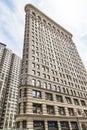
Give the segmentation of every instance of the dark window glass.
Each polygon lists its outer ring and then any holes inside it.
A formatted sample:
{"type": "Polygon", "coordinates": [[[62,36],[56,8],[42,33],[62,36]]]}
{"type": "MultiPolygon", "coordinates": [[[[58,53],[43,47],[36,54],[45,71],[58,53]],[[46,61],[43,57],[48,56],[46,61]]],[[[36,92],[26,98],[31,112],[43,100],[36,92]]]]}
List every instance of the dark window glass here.
{"type": "Polygon", "coordinates": [[[70,130],[69,125],[69,123],[65,121],[61,121],[60,123],[61,127],[61,130],[70,130]]]}
{"type": "Polygon", "coordinates": [[[78,127],[77,122],[71,122],[71,124],[72,130],[79,130],[78,127]]]}
{"type": "Polygon", "coordinates": [[[74,101],[75,105],[79,105],[79,103],[78,99],[74,99],[74,101]]]}
{"type": "Polygon", "coordinates": [[[65,110],[65,108],[63,107],[58,107],[58,111],[60,115],[66,115],[65,110]]]}
{"type": "Polygon", "coordinates": [[[73,108],[68,108],[68,111],[70,116],[74,116],[74,112],[73,108]]]}
{"type": "Polygon", "coordinates": [[[20,122],[17,122],[17,128],[20,128],[20,122]]]}
{"type": "Polygon", "coordinates": [[[42,114],[42,105],[40,104],[33,103],[33,113],[37,113],[42,114]]]}
{"type": "Polygon", "coordinates": [[[84,100],[81,100],[81,102],[82,106],[86,106],[86,104],[84,100]]]}
{"type": "Polygon", "coordinates": [[[71,99],[70,97],[65,97],[68,104],[72,104],[71,99]]]}
{"type": "Polygon", "coordinates": [[[55,114],[54,110],[54,106],[48,105],[47,106],[47,114],[55,114]]]}
{"type": "Polygon", "coordinates": [[[23,102],[23,113],[26,113],[26,102],[23,102]]]}
{"type": "Polygon", "coordinates": [[[33,121],[33,124],[34,130],[45,130],[44,123],[44,121],[33,121]]]}
{"type": "Polygon", "coordinates": [[[27,127],[27,123],[25,119],[23,122],[22,120],[22,127],[25,128],[27,127]]]}
{"type": "Polygon", "coordinates": [[[48,121],[48,130],[58,130],[57,121],[48,121]]]}
{"type": "Polygon", "coordinates": [[[28,96],[27,95],[27,88],[24,88],[24,97],[28,96]]]}
{"type": "Polygon", "coordinates": [[[58,102],[63,102],[63,99],[61,95],[56,95],[56,98],[58,102]]]}
{"type": "Polygon", "coordinates": [[[51,93],[45,93],[45,99],[47,100],[51,100],[52,102],[53,98],[51,93]]]}

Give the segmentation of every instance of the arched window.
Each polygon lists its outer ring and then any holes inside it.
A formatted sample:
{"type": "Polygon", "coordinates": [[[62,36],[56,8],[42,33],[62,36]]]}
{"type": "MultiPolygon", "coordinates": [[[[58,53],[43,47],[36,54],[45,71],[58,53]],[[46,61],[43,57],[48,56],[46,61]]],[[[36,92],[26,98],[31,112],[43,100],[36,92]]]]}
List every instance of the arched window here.
{"type": "Polygon", "coordinates": [[[37,17],[39,21],[41,21],[41,17],[39,16],[37,17]]]}
{"type": "Polygon", "coordinates": [[[34,79],[32,79],[32,85],[35,86],[36,84],[36,80],[34,79]]]}
{"type": "Polygon", "coordinates": [[[32,13],[32,14],[35,18],[36,14],[33,12],[32,13]]]}
{"type": "Polygon", "coordinates": [[[43,88],[47,88],[47,83],[44,82],[43,84],[43,88]]]}
{"type": "Polygon", "coordinates": [[[37,84],[37,86],[41,86],[41,83],[38,79],[37,84]]]}

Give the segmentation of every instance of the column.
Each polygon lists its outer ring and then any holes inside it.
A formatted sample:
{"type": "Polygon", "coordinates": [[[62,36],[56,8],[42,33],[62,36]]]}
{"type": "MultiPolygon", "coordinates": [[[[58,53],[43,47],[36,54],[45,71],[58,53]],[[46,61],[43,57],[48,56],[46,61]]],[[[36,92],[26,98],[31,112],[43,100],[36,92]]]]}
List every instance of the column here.
{"type": "Polygon", "coordinates": [[[57,130],[61,130],[61,126],[59,121],[58,123],[58,127],[59,129],[57,130]]]}
{"type": "Polygon", "coordinates": [[[45,123],[45,130],[48,130],[48,125],[47,121],[43,122],[45,123]]]}

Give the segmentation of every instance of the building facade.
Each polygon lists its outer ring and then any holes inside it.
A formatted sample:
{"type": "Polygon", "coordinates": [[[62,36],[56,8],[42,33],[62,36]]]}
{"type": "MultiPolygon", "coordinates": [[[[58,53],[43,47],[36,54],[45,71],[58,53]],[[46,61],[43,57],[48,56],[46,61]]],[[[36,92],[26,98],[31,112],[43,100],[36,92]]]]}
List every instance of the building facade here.
{"type": "Polygon", "coordinates": [[[0,48],[0,129],[10,128],[14,128],[15,126],[15,116],[17,113],[18,96],[18,91],[19,79],[21,60],[19,57],[10,50],[6,48],[0,48]]]}
{"type": "Polygon", "coordinates": [[[18,113],[16,116],[16,127],[19,128],[26,128],[30,130],[87,130],[87,78],[87,74],[83,64],[80,57],[78,53],[75,45],[72,39],[72,34],[44,14],[33,6],[29,4],[25,6],[25,10],[26,14],[25,19],[25,29],[24,42],[23,53],[21,73],[20,80],[18,108],[18,113]]]}

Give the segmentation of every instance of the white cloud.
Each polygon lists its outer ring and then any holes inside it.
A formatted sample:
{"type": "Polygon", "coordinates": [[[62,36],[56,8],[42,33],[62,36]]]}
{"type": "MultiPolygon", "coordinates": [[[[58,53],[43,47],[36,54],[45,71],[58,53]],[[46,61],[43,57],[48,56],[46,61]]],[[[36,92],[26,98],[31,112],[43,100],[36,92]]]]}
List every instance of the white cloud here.
{"type": "Polygon", "coordinates": [[[87,59],[86,61],[87,53],[87,49],[86,51],[87,45],[87,40],[84,39],[87,39],[87,1],[85,0],[47,0],[12,0],[12,2],[14,6],[14,10],[10,10],[12,9],[2,1],[0,1],[0,39],[0,40],[6,43],[10,49],[11,48],[13,50],[19,55],[22,49],[24,33],[24,25],[25,15],[24,8],[25,4],[30,3],[36,6],[37,7],[54,20],[65,28],[69,30],[73,35],[73,39],[76,44],[78,50],[84,63],[87,69],[87,59]],[[4,34],[8,32],[8,36],[4,34]],[[10,40],[9,38],[10,36],[10,40]]]}

